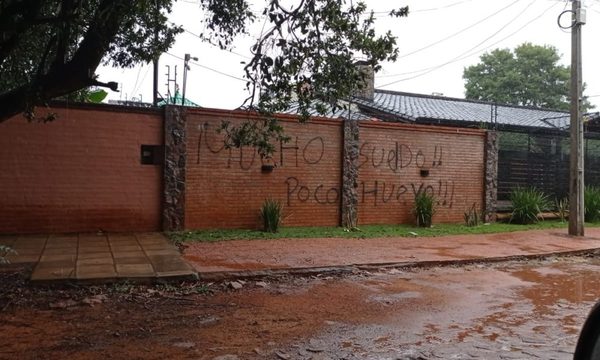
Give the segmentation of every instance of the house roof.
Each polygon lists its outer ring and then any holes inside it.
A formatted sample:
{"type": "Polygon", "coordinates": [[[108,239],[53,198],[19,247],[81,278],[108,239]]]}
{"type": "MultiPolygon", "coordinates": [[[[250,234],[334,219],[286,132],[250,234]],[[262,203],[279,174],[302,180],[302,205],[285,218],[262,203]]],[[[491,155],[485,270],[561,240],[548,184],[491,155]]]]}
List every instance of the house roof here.
{"type": "Polygon", "coordinates": [[[568,128],[569,118],[569,112],[529,107],[508,105],[479,101],[438,96],[380,90],[376,90],[372,101],[358,98],[354,100],[360,108],[368,112],[371,110],[388,114],[410,121],[417,121],[421,119],[447,121],[460,121],[474,123],[484,123],[514,126],[564,130],[568,128]]]}
{"type": "MultiPolygon", "coordinates": [[[[176,91],[175,94],[169,97],[158,102],[157,105],[160,106],[166,105],[168,104],[181,105],[183,100],[182,95],[178,92],[180,91],[176,91]]],[[[183,105],[186,106],[195,107],[199,107],[201,106],[197,104],[187,98],[186,98],[183,105]]]]}
{"type": "MultiPolygon", "coordinates": [[[[343,118],[355,120],[380,120],[375,117],[364,113],[358,108],[354,105],[346,104],[347,109],[338,109],[335,111],[333,111],[331,106],[325,105],[327,111],[325,114],[321,114],[317,111],[316,107],[312,106],[309,110],[309,115],[317,117],[321,116],[331,118],[343,118]]],[[[298,103],[294,103],[283,113],[295,115],[300,115],[299,107],[298,103]]]]}

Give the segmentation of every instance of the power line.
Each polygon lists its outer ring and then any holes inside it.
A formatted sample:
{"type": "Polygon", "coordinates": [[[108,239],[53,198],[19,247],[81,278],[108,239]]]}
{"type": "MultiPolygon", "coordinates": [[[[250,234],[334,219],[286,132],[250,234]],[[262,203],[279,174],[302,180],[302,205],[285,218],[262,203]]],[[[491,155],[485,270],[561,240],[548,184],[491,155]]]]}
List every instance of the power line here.
{"type": "MultiPolygon", "coordinates": [[[[203,41],[206,43],[224,52],[234,54],[247,59],[252,59],[249,56],[230,50],[223,49],[217,45],[212,43],[209,41],[203,41]]],[[[201,36],[185,28],[181,27],[184,31],[186,33],[195,37],[202,40],[201,36]]],[[[172,24],[176,25],[178,25],[172,22],[171,22],[172,24]]]]}
{"type": "Polygon", "coordinates": [[[519,32],[533,23],[542,17],[558,3],[554,3],[540,14],[520,27],[518,29],[484,48],[473,51],[475,49],[480,45],[494,36],[513,22],[516,18],[512,19],[509,23],[504,26],[498,31],[477,45],[473,47],[454,58],[444,63],[431,67],[409,72],[391,75],[386,76],[388,77],[406,75],[417,73],[421,74],[401,79],[380,86],[378,87],[383,87],[420,77],[430,73],[449,64],[459,61],[486,50],[494,46],[519,32]]]}
{"type": "MultiPolygon", "coordinates": [[[[459,5],[465,3],[473,1],[471,0],[461,0],[463,1],[458,1],[444,6],[432,8],[427,8],[411,10],[409,7],[409,13],[427,12],[441,10],[459,5]]],[[[393,10],[389,10],[387,11],[373,11],[373,14],[388,14],[393,10]]]]}
{"type": "Polygon", "coordinates": [[[152,66],[148,66],[143,76],[142,77],[141,81],[136,85],[134,91],[133,89],[132,94],[134,94],[138,89],[143,84],[146,77],[151,67],[152,66]]]}
{"type": "MultiPolygon", "coordinates": [[[[248,80],[237,77],[223,72],[207,66],[191,61],[189,61],[190,64],[206,69],[224,76],[241,81],[245,83],[248,81],[248,80]]],[[[166,54],[178,59],[184,61],[184,58],[170,53],[166,51],[166,54]]]]}
{"type": "Polygon", "coordinates": [[[474,27],[495,16],[522,0],[515,0],[515,1],[493,13],[466,27],[460,30],[441,39],[420,48],[398,57],[398,59],[404,58],[414,54],[430,48],[436,45],[452,38],[474,27]]]}
{"type": "Polygon", "coordinates": [[[133,94],[136,90],[140,74],[141,71],[144,65],[142,65],[138,70],[132,92],[133,94]]]}

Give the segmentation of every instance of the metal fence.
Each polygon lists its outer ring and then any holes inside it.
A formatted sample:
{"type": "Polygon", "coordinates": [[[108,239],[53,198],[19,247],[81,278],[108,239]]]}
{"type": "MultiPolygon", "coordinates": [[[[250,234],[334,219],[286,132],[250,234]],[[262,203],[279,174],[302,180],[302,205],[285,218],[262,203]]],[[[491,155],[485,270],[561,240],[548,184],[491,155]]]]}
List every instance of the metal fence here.
{"type": "MultiPolygon", "coordinates": [[[[509,200],[511,190],[516,187],[535,187],[551,197],[559,199],[568,196],[569,188],[569,141],[568,134],[546,134],[538,132],[525,133],[521,132],[505,132],[500,132],[498,172],[498,201],[509,200]]],[[[587,134],[585,141],[585,167],[584,180],[586,185],[600,185],[600,134],[587,134]]]]}

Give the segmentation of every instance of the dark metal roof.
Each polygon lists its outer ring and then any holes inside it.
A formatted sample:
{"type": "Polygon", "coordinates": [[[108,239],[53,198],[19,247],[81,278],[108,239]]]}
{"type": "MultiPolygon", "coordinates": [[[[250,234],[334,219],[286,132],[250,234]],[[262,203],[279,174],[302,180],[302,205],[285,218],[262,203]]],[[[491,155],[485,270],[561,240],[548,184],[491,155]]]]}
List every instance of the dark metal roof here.
{"type": "MultiPolygon", "coordinates": [[[[311,110],[311,116],[322,116],[334,118],[349,118],[357,120],[376,120],[429,123],[433,122],[451,124],[458,127],[464,122],[466,126],[485,124],[496,125],[506,129],[519,129],[528,128],[552,131],[565,131],[569,129],[570,117],[569,112],[564,111],[531,107],[510,105],[440,96],[381,90],[375,89],[373,101],[356,97],[352,99],[351,111],[341,109],[334,112],[330,110],[326,115],[320,115],[315,109],[311,110]]],[[[600,112],[586,114],[585,118],[592,123],[600,123],[600,112]]],[[[294,103],[286,113],[293,114],[298,114],[298,106],[294,103]]]]}
{"type": "Polygon", "coordinates": [[[395,115],[407,120],[430,119],[450,121],[462,121],[474,123],[495,123],[502,125],[555,129],[565,130],[565,123],[568,129],[569,112],[528,107],[507,105],[438,96],[433,96],[409,93],[375,90],[374,100],[356,99],[356,103],[361,107],[395,115]]]}
{"type": "MultiPolygon", "coordinates": [[[[331,106],[325,105],[327,110],[326,114],[320,114],[314,106],[310,108],[309,112],[311,116],[319,117],[338,118],[342,118],[356,120],[374,120],[374,117],[363,113],[355,106],[350,105],[350,110],[346,109],[338,109],[335,111],[332,110],[331,106]]],[[[284,113],[294,115],[299,115],[299,107],[297,103],[293,103],[284,113]]]]}

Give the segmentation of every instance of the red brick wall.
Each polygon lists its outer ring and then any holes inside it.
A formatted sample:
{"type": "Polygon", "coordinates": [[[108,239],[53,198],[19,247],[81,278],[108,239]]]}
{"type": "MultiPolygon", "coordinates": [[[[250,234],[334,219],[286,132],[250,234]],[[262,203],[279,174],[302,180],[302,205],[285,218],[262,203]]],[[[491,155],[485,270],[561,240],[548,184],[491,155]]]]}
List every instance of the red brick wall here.
{"type": "Polygon", "coordinates": [[[339,120],[314,119],[308,124],[299,124],[294,117],[284,117],[282,122],[291,140],[288,144],[277,144],[277,151],[273,157],[276,168],[270,173],[261,172],[261,159],[253,148],[223,149],[223,136],[214,132],[224,119],[236,124],[249,118],[244,112],[198,111],[189,110],[187,116],[187,135],[186,204],[185,228],[260,228],[259,211],[264,200],[269,197],[279,200],[284,206],[284,225],[297,226],[338,225],[340,217],[340,204],[342,124],[339,120]]]}
{"type": "MultiPolygon", "coordinates": [[[[0,160],[3,165],[0,175],[0,233],[33,232],[112,231],[140,231],[161,230],[162,166],[140,165],[140,148],[141,144],[158,145],[163,143],[162,113],[103,106],[88,108],[57,108],[58,120],[50,123],[29,123],[19,116],[0,124],[0,160]]],[[[299,124],[293,116],[282,116],[282,123],[292,141],[279,145],[272,161],[277,167],[271,172],[261,172],[262,161],[254,149],[224,149],[222,136],[215,131],[223,120],[239,123],[249,118],[245,112],[187,109],[187,157],[185,203],[185,228],[256,228],[260,226],[258,214],[262,202],[270,196],[284,204],[285,226],[340,225],[340,216],[343,130],[341,120],[314,119],[308,124],[299,124]]],[[[436,222],[462,222],[463,212],[474,203],[481,209],[483,196],[484,160],[484,131],[370,122],[361,122],[358,190],[359,196],[359,224],[412,222],[411,208],[415,192],[424,189],[434,193],[440,201],[436,222]],[[421,170],[429,171],[428,176],[421,176],[421,170]]]]}
{"type": "Polygon", "coordinates": [[[162,176],[161,166],[140,165],[140,144],[161,145],[163,141],[162,114],[157,112],[128,112],[108,106],[97,106],[90,109],[60,108],[51,110],[58,114],[58,120],[48,123],[29,123],[19,116],[0,124],[0,161],[2,168],[0,175],[0,233],[32,232],[63,232],[104,230],[109,231],[136,230],[147,231],[160,229],[162,176]]]}
{"type": "MultiPolygon", "coordinates": [[[[261,172],[261,159],[253,148],[224,149],[222,135],[215,132],[223,119],[237,125],[248,118],[245,113],[205,110],[187,113],[187,150],[185,227],[189,229],[200,228],[256,228],[260,226],[258,213],[263,200],[270,197],[283,202],[286,226],[340,225],[342,142],[342,120],[315,119],[305,125],[299,124],[294,117],[283,117],[282,123],[292,140],[289,144],[279,144],[273,158],[277,167],[270,173],[261,172]]],[[[434,193],[440,202],[434,222],[463,222],[463,212],[473,204],[482,209],[484,178],[484,131],[375,122],[361,122],[358,191],[359,193],[359,224],[388,224],[413,222],[411,211],[415,193],[423,190],[434,193]],[[421,176],[421,170],[429,171],[427,176],[421,176]]]]}
{"type": "Polygon", "coordinates": [[[485,131],[478,130],[370,122],[361,122],[360,129],[359,179],[358,183],[359,203],[358,219],[360,224],[378,224],[415,223],[411,211],[415,194],[421,189],[434,194],[438,200],[438,210],[433,222],[462,222],[464,212],[474,204],[481,210],[484,190],[484,161],[485,131]],[[421,176],[421,171],[428,171],[428,176],[421,176]]]}

